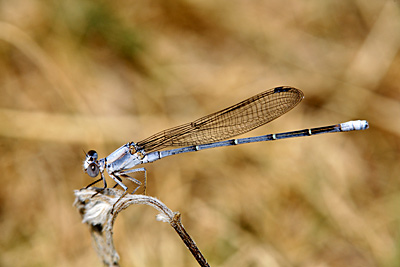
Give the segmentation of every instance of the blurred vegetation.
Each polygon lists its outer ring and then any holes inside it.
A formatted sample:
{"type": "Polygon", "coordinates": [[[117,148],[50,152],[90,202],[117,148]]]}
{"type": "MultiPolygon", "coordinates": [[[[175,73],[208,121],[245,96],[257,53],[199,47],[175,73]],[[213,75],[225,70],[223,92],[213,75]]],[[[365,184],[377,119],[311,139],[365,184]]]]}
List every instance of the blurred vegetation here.
{"type": "MultiPolygon", "coordinates": [[[[0,266],[97,266],[101,265],[93,249],[88,231],[73,206],[73,190],[87,185],[92,181],[82,170],[83,150],[96,149],[102,158],[124,143],[143,139],[160,130],[193,120],[278,85],[292,85],[302,90],[307,96],[296,109],[269,125],[254,131],[247,136],[333,124],[353,119],[367,119],[371,127],[368,131],[329,135],[220,149],[173,157],[148,165],[148,194],[159,198],[171,208],[181,212],[184,225],[212,266],[400,266],[399,218],[400,192],[400,75],[400,14],[398,1],[186,1],[104,1],[2,0],[0,4],[0,161],[2,192],[0,196],[0,266]]],[[[176,235],[168,226],[155,221],[155,211],[143,207],[125,210],[117,220],[114,240],[124,266],[197,266],[196,262],[176,235]]]]}

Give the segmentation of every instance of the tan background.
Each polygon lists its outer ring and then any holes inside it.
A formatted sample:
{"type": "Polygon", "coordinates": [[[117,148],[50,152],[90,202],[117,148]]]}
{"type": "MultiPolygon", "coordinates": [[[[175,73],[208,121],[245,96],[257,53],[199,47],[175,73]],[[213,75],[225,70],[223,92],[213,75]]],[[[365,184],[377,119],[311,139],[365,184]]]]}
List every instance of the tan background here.
{"type": "MultiPolygon", "coordinates": [[[[160,130],[193,120],[278,85],[290,85],[301,89],[306,96],[302,103],[288,114],[246,136],[328,125],[354,119],[367,119],[371,125],[369,131],[335,134],[217,149],[168,158],[148,165],[148,194],[159,198],[171,208],[182,213],[184,224],[212,266],[399,266],[400,146],[400,14],[398,1],[318,1],[227,1],[182,0],[174,1],[6,0],[0,2],[0,180],[0,266],[101,266],[93,249],[87,227],[80,222],[80,216],[73,206],[73,191],[93,181],[82,170],[83,150],[96,149],[102,158],[124,143],[143,139],[160,130]]],[[[122,266],[198,266],[173,230],[167,224],[154,221],[156,212],[148,207],[130,207],[116,220],[115,243],[120,254],[122,266]]]]}

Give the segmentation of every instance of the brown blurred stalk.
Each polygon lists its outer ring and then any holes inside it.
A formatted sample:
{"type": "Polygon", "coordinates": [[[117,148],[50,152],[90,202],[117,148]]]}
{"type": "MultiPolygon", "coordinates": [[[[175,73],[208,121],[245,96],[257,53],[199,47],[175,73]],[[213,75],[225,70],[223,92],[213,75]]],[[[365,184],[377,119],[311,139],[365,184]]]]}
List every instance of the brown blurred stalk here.
{"type": "Polygon", "coordinates": [[[133,204],[143,204],[151,206],[160,212],[156,218],[159,221],[168,222],[175,230],[198,262],[200,266],[209,266],[209,265],[191,237],[186,231],[180,220],[181,216],[179,212],[174,212],[167,207],[164,203],[153,197],[142,195],[134,195],[128,194],[117,201],[123,193],[119,190],[107,188],[98,195],[96,190],[89,188],[74,191],[76,197],[74,205],[78,210],[83,218],[82,222],[89,225],[91,234],[95,244],[96,251],[106,266],[119,266],[119,256],[115,248],[113,241],[113,227],[115,219],[120,212],[133,204]]]}

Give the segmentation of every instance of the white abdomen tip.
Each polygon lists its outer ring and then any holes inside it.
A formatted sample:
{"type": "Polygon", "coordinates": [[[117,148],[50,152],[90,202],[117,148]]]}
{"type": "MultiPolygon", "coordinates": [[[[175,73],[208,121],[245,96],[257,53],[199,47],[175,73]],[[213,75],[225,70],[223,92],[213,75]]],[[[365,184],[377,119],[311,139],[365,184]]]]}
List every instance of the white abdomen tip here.
{"type": "Polygon", "coordinates": [[[365,120],[357,120],[355,121],[350,121],[343,123],[340,124],[340,127],[342,131],[346,131],[361,130],[365,130],[369,128],[369,125],[367,121],[365,120]]]}

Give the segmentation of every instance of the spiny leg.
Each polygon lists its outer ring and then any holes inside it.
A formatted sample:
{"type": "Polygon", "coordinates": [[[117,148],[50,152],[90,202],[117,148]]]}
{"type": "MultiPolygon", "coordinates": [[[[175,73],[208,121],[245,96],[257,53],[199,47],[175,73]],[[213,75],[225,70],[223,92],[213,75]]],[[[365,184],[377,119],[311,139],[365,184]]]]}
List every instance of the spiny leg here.
{"type": "MultiPolygon", "coordinates": [[[[142,183],[136,179],[129,176],[125,174],[120,174],[120,176],[125,178],[137,184],[137,187],[133,190],[132,194],[134,194],[141,185],[142,183]]],[[[127,188],[125,185],[125,189],[123,186],[124,192],[113,205],[111,213],[113,213],[115,206],[126,194],[128,194],[127,188]]],[[[117,182],[114,188],[118,185],[122,186],[121,178],[115,175],[115,178],[119,180],[120,181],[115,181],[117,182]]]]}
{"type": "Polygon", "coordinates": [[[91,183],[84,188],[86,189],[97,183],[103,179],[101,178],[91,183]]]}
{"type": "Polygon", "coordinates": [[[115,206],[127,193],[127,191],[128,187],[123,184],[121,178],[116,174],[110,174],[111,178],[117,183],[113,188],[114,188],[118,185],[120,185],[124,190],[124,192],[113,205],[112,207],[111,214],[113,214],[115,206]]]}
{"type": "MultiPolygon", "coordinates": [[[[139,188],[141,184],[140,181],[137,180],[125,174],[120,174],[120,175],[129,180],[138,185],[132,193],[133,194],[135,193],[138,188],[139,188]]],[[[122,179],[119,177],[115,175],[115,178],[119,180],[122,184],[122,179]]],[[[116,183],[113,187],[114,188],[116,188],[119,184],[120,183],[116,183]]]]}
{"type": "Polygon", "coordinates": [[[101,174],[101,178],[94,182],[90,184],[86,187],[86,189],[96,183],[100,181],[101,180],[103,180],[104,187],[102,188],[90,197],[92,198],[98,194],[104,191],[107,187],[106,179],[105,178],[102,172],[101,174]]]}
{"type": "Polygon", "coordinates": [[[126,174],[130,173],[139,172],[144,172],[144,180],[143,185],[144,191],[144,195],[146,195],[147,181],[147,172],[145,168],[136,168],[138,169],[134,169],[120,172],[121,176],[122,176],[125,178],[138,185],[134,190],[132,193],[133,195],[142,184],[140,181],[126,174]]]}
{"type": "MultiPolygon", "coordinates": [[[[122,179],[120,177],[116,176],[114,177],[117,178],[122,184],[122,179]]],[[[119,184],[120,183],[116,183],[113,187],[113,189],[117,187],[119,184]]]]}
{"type": "Polygon", "coordinates": [[[121,174],[121,176],[130,181],[136,184],[137,185],[135,189],[133,190],[131,194],[134,194],[137,190],[142,184],[140,181],[130,176],[125,174],[121,174]]]}
{"type": "Polygon", "coordinates": [[[113,188],[114,188],[119,185],[124,189],[124,192],[119,198],[113,205],[111,213],[113,213],[115,205],[128,193],[127,190],[128,188],[122,182],[121,176],[136,184],[137,186],[133,191],[132,193],[133,195],[142,184],[140,181],[126,174],[129,173],[138,172],[143,171],[145,175],[144,184],[144,192],[146,193],[147,176],[145,168],[139,168],[137,169],[130,170],[126,171],[123,171],[118,174],[112,174],[110,175],[116,183],[113,188]]]}

